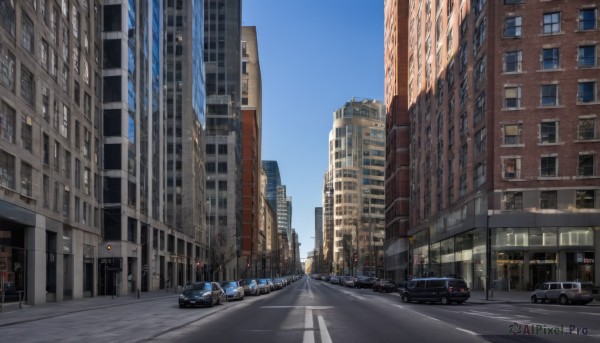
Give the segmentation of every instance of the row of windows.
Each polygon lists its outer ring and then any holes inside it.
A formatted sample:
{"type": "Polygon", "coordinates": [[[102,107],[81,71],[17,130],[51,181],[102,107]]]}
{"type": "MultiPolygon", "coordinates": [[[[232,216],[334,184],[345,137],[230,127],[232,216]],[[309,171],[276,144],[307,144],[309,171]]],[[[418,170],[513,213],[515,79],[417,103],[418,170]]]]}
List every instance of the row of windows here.
{"type": "MultiPolygon", "coordinates": [[[[578,157],[578,163],[574,171],[576,176],[585,177],[598,176],[597,167],[597,159],[595,154],[589,153],[580,153],[578,157]]],[[[502,157],[502,177],[506,180],[520,180],[524,179],[522,172],[522,157],[502,157]]],[[[559,176],[559,157],[555,154],[544,156],[539,157],[539,177],[544,178],[553,178],[559,176]]]]}
{"type": "MultiPolygon", "coordinates": [[[[562,14],[559,10],[555,12],[544,13],[541,25],[541,34],[548,35],[558,34],[563,32],[562,21],[563,21],[562,14]]],[[[598,27],[597,16],[597,12],[596,8],[584,8],[579,11],[577,23],[577,29],[580,31],[585,31],[596,30],[598,27]]],[[[523,16],[513,16],[505,18],[504,25],[503,36],[509,38],[517,38],[523,36],[523,16]]]]}
{"type": "MultiPolygon", "coordinates": [[[[577,87],[576,102],[579,104],[594,103],[598,102],[597,87],[597,82],[594,80],[587,80],[583,81],[579,81],[577,87]]],[[[522,87],[517,85],[504,86],[504,100],[503,105],[504,109],[520,109],[523,107],[522,102],[522,87]]],[[[558,106],[562,103],[559,102],[559,85],[554,83],[540,86],[539,106],[558,106]]]]}
{"type": "MultiPolygon", "coordinates": [[[[600,59],[599,59],[597,46],[593,44],[588,44],[578,46],[576,62],[579,68],[594,68],[600,66],[600,59]]],[[[561,59],[560,48],[556,47],[542,49],[540,56],[540,66],[541,70],[557,70],[561,68],[561,59]]],[[[523,72],[523,54],[522,50],[516,50],[514,51],[507,51],[504,55],[504,72],[509,73],[516,73],[523,72]]]]}
{"type": "MultiPolygon", "coordinates": [[[[29,198],[33,197],[33,186],[35,182],[34,170],[32,166],[22,160],[19,169],[19,178],[17,181],[17,159],[12,155],[0,149],[0,186],[12,190],[16,190],[18,182],[20,188],[17,193],[29,198]]],[[[51,197],[50,177],[44,174],[42,186],[43,188],[42,206],[45,208],[51,208],[57,213],[61,212],[65,218],[71,218],[71,193],[68,187],[59,182],[55,182],[53,192],[54,196],[51,197]]],[[[96,217],[92,225],[91,218],[92,205],[85,201],[82,202],[80,197],[74,196],[74,206],[73,213],[75,222],[98,227],[99,223],[96,217]]],[[[90,171],[86,168],[83,175],[84,194],[89,194],[89,185],[90,171]]],[[[97,218],[97,207],[94,214],[97,218]]],[[[81,183],[76,181],[76,185],[81,183]]]]}
{"type": "MultiPolygon", "coordinates": [[[[598,198],[598,190],[575,190],[575,209],[593,209],[598,208],[597,202],[598,198]]],[[[523,204],[523,192],[519,191],[512,191],[508,192],[503,192],[502,197],[502,209],[506,211],[522,211],[524,207],[523,204]]],[[[539,209],[558,209],[558,192],[555,190],[549,190],[545,191],[540,191],[539,196],[539,209]]]]}
{"type": "MultiPolygon", "coordinates": [[[[559,135],[559,122],[548,120],[540,123],[538,135],[539,139],[538,142],[542,144],[553,144],[561,142],[559,135]]],[[[583,118],[579,118],[577,129],[577,140],[593,140],[598,139],[598,134],[597,119],[594,117],[585,117],[583,118]]],[[[507,123],[502,126],[503,145],[524,145],[523,134],[523,125],[520,123],[507,123]]]]}

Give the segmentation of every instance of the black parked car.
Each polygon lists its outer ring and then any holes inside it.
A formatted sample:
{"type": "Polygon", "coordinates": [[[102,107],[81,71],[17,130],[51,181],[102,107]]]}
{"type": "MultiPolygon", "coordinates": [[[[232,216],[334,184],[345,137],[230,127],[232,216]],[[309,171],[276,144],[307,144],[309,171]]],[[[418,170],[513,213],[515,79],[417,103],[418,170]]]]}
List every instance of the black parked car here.
{"type": "Polygon", "coordinates": [[[373,284],[377,279],[372,277],[362,276],[363,277],[358,277],[358,278],[355,283],[355,287],[358,288],[372,288],[373,284]]]}
{"type": "Polygon", "coordinates": [[[380,292],[391,293],[397,291],[398,289],[397,285],[389,280],[378,280],[374,282],[372,286],[373,292],[380,292]]]}
{"type": "Polygon", "coordinates": [[[216,304],[220,304],[221,300],[225,298],[225,293],[221,286],[216,282],[196,282],[185,287],[178,300],[180,309],[187,306],[202,306],[202,305],[211,307],[216,304]]]}
{"type": "Polygon", "coordinates": [[[453,302],[461,304],[470,298],[470,291],[466,283],[463,279],[453,278],[419,278],[412,280],[404,287],[399,290],[403,302],[407,303],[412,301],[423,302],[440,302],[443,304],[449,304],[453,302]]]}

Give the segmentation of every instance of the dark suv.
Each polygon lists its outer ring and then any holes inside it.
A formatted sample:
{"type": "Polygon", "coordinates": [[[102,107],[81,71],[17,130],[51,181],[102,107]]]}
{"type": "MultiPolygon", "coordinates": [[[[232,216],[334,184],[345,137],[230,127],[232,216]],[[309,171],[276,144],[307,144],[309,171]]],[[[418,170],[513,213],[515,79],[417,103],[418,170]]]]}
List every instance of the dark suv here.
{"type": "Polygon", "coordinates": [[[407,303],[412,301],[423,302],[440,302],[443,304],[449,304],[453,302],[461,304],[470,298],[470,291],[467,286],[466,282],[462,279],[452,278],[419,278],[409,281],[405,288],[400,288],[399,292],[403,302],[407,303]]]}

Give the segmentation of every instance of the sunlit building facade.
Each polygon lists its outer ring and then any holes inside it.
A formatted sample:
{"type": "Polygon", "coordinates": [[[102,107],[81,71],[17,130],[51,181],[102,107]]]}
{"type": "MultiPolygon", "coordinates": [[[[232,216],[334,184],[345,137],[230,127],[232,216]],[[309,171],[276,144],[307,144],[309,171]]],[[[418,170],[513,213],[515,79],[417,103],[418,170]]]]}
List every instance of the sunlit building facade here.
{"type": "Polygon", "coordinates": [[[598,281],[600,269],[595,260],[600,253],[600,193],[598,151],[600,144],[597,114],[599,110],[597,79],[591,71],[598,67],[597,39],[598,33],[597,6],[594,2],[476,1],[410,1],[406,34],[408,38],[408,107],[411,131],[410,142],[410,239],[412,251],[410,263],[412,275],[458,275],[464,278],[472,289],[529,290],[547,280],[565,280],[598,281]]]}
{"type": "Polygon", "coordinates": [[[333,247],[333,261],[337,273],[347,275],[381,275],[383,271],[384,209],[385,130],[385,117],[383,104],[379,101],[367,99],[353,99],[334,112],[333,127],[329,136],[329,170],[331,174],[334,196],[333,230],[334,234],[333,247]]]}

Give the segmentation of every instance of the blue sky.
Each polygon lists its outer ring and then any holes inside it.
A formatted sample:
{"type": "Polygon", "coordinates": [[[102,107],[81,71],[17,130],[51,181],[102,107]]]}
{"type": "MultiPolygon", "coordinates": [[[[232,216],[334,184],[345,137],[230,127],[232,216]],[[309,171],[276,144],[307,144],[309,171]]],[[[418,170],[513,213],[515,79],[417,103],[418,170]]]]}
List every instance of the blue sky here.
{"type": "Polygon", "coordinates": [[[328,165],[328,137],[333,121],[333,112],[353,97],[383,100],[384,85],[383,36],[384,29],[383,0],[243,0],[243,26],[257,26],[259,58],[262,76],[262,89],[263,99],[262,160],[278,160],[282,182],[287,188],[288,196],[292,197],[292,225],[299,235],[301,258],[305,258],[308,251],[314,249],[314,208],[321,206],[323,175],[328,165]]]}

